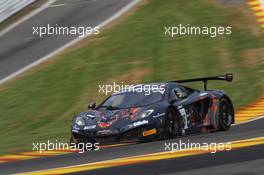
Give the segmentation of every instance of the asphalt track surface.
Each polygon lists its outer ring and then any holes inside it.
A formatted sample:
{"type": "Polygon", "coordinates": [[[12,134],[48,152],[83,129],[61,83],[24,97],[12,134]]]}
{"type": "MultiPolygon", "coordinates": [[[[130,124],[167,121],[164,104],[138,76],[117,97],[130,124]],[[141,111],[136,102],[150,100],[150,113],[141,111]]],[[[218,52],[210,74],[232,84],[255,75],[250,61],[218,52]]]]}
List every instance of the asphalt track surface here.
{"type": "Polygon", "coordinates": [[[37,35],[33,35],[33,26],[36,27],[47,26],[47,24],[54,26],[57,24],[59,26],[73,26],[77,27],[82,26],[88,26],[95,27],[97,26],[111,17],[124,7],[134,0],[62,0],[58,0],[45,9],[3,35],[0,35],[0,80],[7,77],[28,65],[38,60],[77,38],[77,35],[56,35],[43,37],[41,38],[37,35]]]}
{"type": "MultiPolygon", "coordinates": [[[[191,135],[171,140],[144,143],[111,148],[102,149],[98,151],[91,151],[81,154],[77,153],[73,153],[56,156],[44,157],[37,159],[32,159],[14,162],[0,164],[0,174],[9,174],[27,172],[52,168],[69,166],[114,159],[119,158],[153,153],[165,151],[165,142],[178,142],[180,138],[182,142],[209,143],[214,143],[227,142],[236,140],[247,139],[257,137],[263,137],[264,129],[264,118],[239,125],[235,125],[228,131],[207,133],[203,134],[191,135]]],[[[257,146],[213,154],[202,155],[180,158],[171,159],[148,163],[102,169],[79,173],[82,174],[123,174],[170,174],[187,171],[192,174],[207,172],[207,168],[213,170],[220,170],[226,174],[239,171],[242,172],[248,172],[263,173],[263,166],[256,168],[255,165],[264,163],[264,145],[257,146]],[[220,168],[224,166],[227,168],[220,168]],[[239,167],[237,169],[233,167],[239,167]]]]}
{"type": "Polygon", "coordinates": [[[202,175],[209,174],[220,175],[237,174],[262,175],[264,171],[264,145],[259,145],[240,149],[229,152],[220,152],[216,154],[206,154],[186,157],[180,158],[163,160],[149,163],[135,164],[125,166],[121,166],[112,168],[100,169],[87,172],[74,173],[74,175],[91,175],[95,174],[100,175],[120,175],[118,174],[127,175],[143,174],[146,175],[160,175],[158,174],[167,175],[202,175]]]}

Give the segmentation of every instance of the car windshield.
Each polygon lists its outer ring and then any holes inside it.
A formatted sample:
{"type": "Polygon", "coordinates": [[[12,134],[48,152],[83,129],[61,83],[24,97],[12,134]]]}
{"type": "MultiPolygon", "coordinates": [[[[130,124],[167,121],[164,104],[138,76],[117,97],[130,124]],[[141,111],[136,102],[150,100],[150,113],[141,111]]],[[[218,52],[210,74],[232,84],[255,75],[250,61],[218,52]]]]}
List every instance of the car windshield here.
{"type": "Polygon", "coordinates": [[[144,92],[125,92],[127,93],[123,93],[115,94],[109,97],[100,107],[104,108],[108,108],[110,110],[134,107],[139,107],[149,105],[153,103],[157,102],[161,100],[163,96],[163,93],[157,92],[148,94],[147,96],[144,92]]]}

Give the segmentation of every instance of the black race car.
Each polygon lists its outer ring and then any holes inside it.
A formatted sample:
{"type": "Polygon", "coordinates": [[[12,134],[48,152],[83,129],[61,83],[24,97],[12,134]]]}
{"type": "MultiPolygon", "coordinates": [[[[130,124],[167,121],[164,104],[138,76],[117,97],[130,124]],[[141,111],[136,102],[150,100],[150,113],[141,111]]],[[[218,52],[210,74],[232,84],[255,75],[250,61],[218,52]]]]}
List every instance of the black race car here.
{"type": "Polygon", "coordinates": [[[98,106],[94,103],[89,104],[89,110],[78,115],[73,118],[71,130],[71,143],[88,143],[88,142],[104,144],[132,141],[148,141],[160,139],[167,139],[172,138],[178,135],[187,134],[197,132],[224,130],[228,130],[234,122],[234,109],[230,98],[221,90],[207,90],[207,80],[224,80],[229,82],[233,80],[233,74],[227,74],[222,76],[200,78],[194,79],[175,81],[170,81],[162,83],[156,83],[136,85],[132,88],[127,88],[114,93],[105,100],[98,106]],[[199,81],[204,82],[204,90],[195,90],[182,85],[182,83],[192,82],[199,81]],[[153,88],[149,91],[145,91],[149,88],[153,88]]]}

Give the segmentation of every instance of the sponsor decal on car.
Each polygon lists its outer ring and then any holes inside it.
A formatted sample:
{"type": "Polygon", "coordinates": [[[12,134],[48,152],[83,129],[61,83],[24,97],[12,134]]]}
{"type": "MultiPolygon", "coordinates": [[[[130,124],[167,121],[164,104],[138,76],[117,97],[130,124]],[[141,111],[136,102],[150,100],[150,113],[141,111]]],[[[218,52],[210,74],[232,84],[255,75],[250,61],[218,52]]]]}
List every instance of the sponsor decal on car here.
{"type": "Polygon", "coordinates": [[[188,117],[189,117],[186,112],[185,108],[182,106],[178,106],[178,109],[183,118],[184,128],[182,129],[187,129],[188,127],[188,117]]]}
{"type": "Polygon", "coordinates": [[[78,126],[74,125],[72,127],[72,132],[77,133],[79,133],[80,128],[78,126]]]}
{"type": "Polygon", "coordinates": [[[146,136],[147,136],[151,135],[156,134],[156,129],[153,129],[145,131],[143,133],[144,138],[146,136]]]}
{"type": "Polygon", "coordinates": [[[77,133],[79,133],[79,130],[72,129],[72,132],[77,133]]]}
{"type": "Polygon", "coordinates": [[[157,114],[153,116],[153,118],[157,118],[165,115],[165,113],[160,113],[162,114],[158,113],[157,114]]]}
{"type": "Polygon", "coordinates": [[[143,121],[138,121],[133,123],[133,126],[136,127],[141,125],[148,124],[148,120],[141,120],[143,121]]]}
{"type": "Polygon", "coordinates": [[[117,130],[112,130],[108,129],[110,130],[103,130],[97,131],[97,134],[100,135],[107,135],[118,134],[117,130]]]}
{"type": "Polygon", "coordinates": [[[96,125],[92,125],[90,126],[85,126],[84,129],[85,130],[93,129],[96,128],[96,125]]]}
{"type": "Polygon", "coordinates": [[[77,127],[79,126],[73,125],[73,129],[75,130],[79,130],[81,128],[77,127]]]}

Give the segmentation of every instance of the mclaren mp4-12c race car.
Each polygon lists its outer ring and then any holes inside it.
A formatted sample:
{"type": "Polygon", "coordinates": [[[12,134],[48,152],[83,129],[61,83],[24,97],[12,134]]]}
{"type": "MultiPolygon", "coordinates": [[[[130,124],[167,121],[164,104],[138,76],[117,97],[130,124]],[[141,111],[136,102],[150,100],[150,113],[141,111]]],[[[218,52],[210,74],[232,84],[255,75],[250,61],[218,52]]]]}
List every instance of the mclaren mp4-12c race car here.
{"type": "Polygon", "coordinates": [[[133,89],[115,92],[107,98],[99,105],[92,103],[88,106],[89,110],[74,117],[72,121],[71,132],[71,143],[93,143],[106,144],[122,142],[129,142],[133,141],[140,142],[173,138],[180,135],[207,131],[228,130],[234,122],[234,109],[231,99],[221,90],[207,90],[207,82],[210,80],[224,80],[228,82],[233,81],[233,75],[229,73],[221,76],[200,78],[147,84],[135,85],[133,89]],[[200,81],[204,83],[204,90],[198,90],[187,87],[181,84],[196,81],[200,81]],[[148,94],[142,90],[142,86],[155,87],[148,94]]]}

